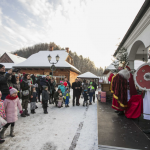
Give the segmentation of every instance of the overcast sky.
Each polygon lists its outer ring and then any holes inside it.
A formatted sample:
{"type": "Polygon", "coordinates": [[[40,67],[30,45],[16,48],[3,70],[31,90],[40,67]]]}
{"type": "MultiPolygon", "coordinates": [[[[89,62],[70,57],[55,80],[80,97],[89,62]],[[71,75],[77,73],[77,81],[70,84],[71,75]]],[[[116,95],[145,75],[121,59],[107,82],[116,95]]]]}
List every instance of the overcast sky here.
{"type": "Polygon", "coordinates": [[[111,59],[113,54],[117,47],[116,46],[122,39],[135,17],[142,5],[145,0],[0,0],[0,54],[6,51],[14,51],[21,48],[33,45],[37,43],[50,42],[54,42],[62,47],[68,47],[74,52],[85,57],[89,57],[93,61],[97,67],[102,67],[107,66],[111,63],[111,59]]]}

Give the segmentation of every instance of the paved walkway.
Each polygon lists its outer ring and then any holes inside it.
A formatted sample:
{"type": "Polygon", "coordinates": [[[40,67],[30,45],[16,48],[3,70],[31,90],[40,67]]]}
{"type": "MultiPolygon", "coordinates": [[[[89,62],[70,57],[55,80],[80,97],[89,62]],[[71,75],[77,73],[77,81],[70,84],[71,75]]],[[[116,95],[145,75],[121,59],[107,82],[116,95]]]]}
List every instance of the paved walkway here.
{"type": "Polygon", "coordinates": [[[118,149],[123,150],[123,148],[130,149],[140,149],[145,150],[145,149],[149,150],[150,148],[150,141],[148,137],[148,136],[145,135],[139,127],[132,119],[128,119],[124,116],[118,116],[111,107],[111,103],[109,102],[105,103],[97,102],[98,123],[98,139],[99,149],[103,150],[108,149],[112,150],[114,149],[118,149]]]}

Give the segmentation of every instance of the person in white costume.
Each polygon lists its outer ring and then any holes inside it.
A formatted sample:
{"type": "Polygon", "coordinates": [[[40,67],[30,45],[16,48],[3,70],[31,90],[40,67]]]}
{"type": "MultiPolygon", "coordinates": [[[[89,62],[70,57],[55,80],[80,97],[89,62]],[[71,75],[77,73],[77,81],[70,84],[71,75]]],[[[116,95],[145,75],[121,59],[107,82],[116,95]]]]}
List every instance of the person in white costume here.
{"type": "MultiPolygon", "coordinates": [[[[144,98],[143,99],[143,115],[144,119],[149,120],[150,120],[150,91],[146,91],[145,94],[144,98]]],[[[143,130],[144,133],[150,134],[150,129],[146,130],[143,130]]]]}

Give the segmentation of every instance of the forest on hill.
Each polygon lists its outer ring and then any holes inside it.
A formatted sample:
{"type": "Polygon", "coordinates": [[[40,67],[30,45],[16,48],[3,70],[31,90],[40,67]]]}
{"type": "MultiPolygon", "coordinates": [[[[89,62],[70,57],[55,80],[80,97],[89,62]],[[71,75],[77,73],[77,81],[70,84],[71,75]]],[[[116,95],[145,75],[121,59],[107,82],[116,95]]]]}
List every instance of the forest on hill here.
{"type": "MultiPolygon", "coordinates": [[[[103,68],[101,67],[97,68],[94,63],[95,62],[91,61],[89,57],[88,58],[84,58],[81,54],[80,56],[75,52],[71,52],[73,51],[69,50],[69,54],[70,54],[74,61],[74,65],[77,69],[81,71],[81,73],[84,73],[88,71],[98,76],[101,76],[103,73],[103,68]]],[[[53,50],[63,50],[65,49],[61,47],[53,42],[48,43],[50,44],[46,43],[42,43],[36,44],[33,46],[28,47],[17,50],[14,52],[13,53],[13,54],[17,54],[17,55],[22,57],[27,58],[33,54],[38,53],[36,52],[42,51],[49,50],[49,47],[52,46],[53,46],[53,50]]]]}

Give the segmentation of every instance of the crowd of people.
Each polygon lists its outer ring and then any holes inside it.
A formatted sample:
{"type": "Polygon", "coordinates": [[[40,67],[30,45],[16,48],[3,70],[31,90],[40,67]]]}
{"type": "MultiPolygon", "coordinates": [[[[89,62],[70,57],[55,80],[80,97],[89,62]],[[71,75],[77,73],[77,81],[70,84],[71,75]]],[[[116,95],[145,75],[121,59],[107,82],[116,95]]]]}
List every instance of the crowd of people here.
{"type": "Polygon", "coordinates": [[[29,111],[32,114],[36,114],[35,109],[37,109],[38,108],[36,104],[37,102],[41,102],[43,109],[44,114],[48,114],[47,107],[48,107],[48,103],[54,105],[59,108],[63,107],[64,104],[66,108],[69,107],[70,100],[70,90],[72,87],[73,91],[73,106],[80,106],[79,98],[84,98],[83,105],[83,106],[92,105],[92,101],[95,102],[95,91],[97,90],[97,86],[93,79],[90,82],[87,80],[76,79],[74,83],[73,82],[71,87],[71,85],[67,78],[60,82],[60,85],[57,85],[55,80],[52,76],[52,78],[48,75],[38,76],[35,74],[22,73],[24,74],[17,73],[11,69],[6,72],[5,71],[5,66],[1,64],[0,65],[0,128],[2,128],[0,132],[0,143],[4,143],[5,132],[7,129],[9,125],[11,125],[10,136],[13,137],[15,136],[14,131],[15,122],[18,120],[18,113],[17,108],[18,108],[22,118],[30,115],[29,111]],[[28,110],[28,106],[30,103],[30,111],[28,110]]]}

